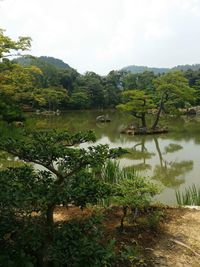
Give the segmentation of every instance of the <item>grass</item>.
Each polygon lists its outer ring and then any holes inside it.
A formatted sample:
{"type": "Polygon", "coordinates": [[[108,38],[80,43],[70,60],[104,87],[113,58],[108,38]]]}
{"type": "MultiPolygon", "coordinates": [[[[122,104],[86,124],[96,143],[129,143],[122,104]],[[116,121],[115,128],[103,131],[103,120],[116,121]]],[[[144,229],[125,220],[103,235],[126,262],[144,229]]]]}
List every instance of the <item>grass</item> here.
{"type": "MultiPolygon", "coordinates": [[[[129,170],[124,169],[126,168],[121,168],[119,164],[119,161],[115,160],[108,160],[102,168],[100,172],[101,172],[101,178],[106,182],[113,185],[118,185],[124,180],[128,180],[126,179],[132,180],[136,178],[137,177],[136,173],[133,169],[129,170]]],[[[109,207],[111,203],[112,199],[113,198],[109,198],[105,199],[101,199],[99,200],[99,204],[104,206],[105,207],[109,207]]]]}
{"type": "Polygon", "coordinates": [[[119,164],[119,161],[113,160],[115,161],[110,160],[109,159],[103,167],[101,171],[102,178],[107,182],[111,184],[118,184],[123,180],[129,179],[131,180],[137,177],[137,175],[134,169],[129,170],[125,168],[121,168],[119,164]]]}
{"type": "Polygon", "coordinates": [[[197,188],[197,186],[193,184],[191,187],[185,188],[185,192],[176,191],[176,199],[178,204],[181,205],[186,205],[193,206],[191,205],[200,206],[200,188],[197,188]]]}

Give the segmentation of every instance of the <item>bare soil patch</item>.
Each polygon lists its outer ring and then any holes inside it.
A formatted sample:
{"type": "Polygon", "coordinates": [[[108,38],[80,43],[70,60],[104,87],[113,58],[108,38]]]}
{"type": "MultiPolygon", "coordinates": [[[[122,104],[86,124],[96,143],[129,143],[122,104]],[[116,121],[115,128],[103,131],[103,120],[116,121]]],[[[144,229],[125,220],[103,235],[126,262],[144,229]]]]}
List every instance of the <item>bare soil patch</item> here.
{"type": "MultiPolygon", "coordinates": [[[[195,209],[177,208],[165,207],[157,208],[163,212],[164,216],[161,220],[157,229],[152,229],[145,223],[145,217],[149,214],[143,214],[135,221],[127,220],[125,225],[124,232],[119,231],[120,220],[122,213],[119,207],[113,207],[104,211],[105,218],[103,223],[106,230],[105,235],[105,239],[115,238],[117,249],[119,249],[125,244],[129,246],[135,246],[139,247],[142,256],[145,262],[134,266],[145,266],[152,267],[150,266],[173,267],[200,267],[200,211],[195,209]]],[[[62,207],[58,207],[55,212],[54,217],[54,221],[62,221],[69,220],[73,218],[80,218],[89,216],[92,214],[92,210],[86,209],[82,211],[78,208],[73,206],[68,208],[62,207]]]]}

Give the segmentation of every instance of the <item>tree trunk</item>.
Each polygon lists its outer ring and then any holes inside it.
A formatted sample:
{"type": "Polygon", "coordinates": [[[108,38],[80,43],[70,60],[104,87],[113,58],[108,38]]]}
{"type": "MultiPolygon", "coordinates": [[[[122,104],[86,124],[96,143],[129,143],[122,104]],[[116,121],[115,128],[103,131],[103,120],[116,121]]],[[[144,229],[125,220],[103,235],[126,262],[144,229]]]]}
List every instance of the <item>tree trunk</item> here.
{"type": "Polygon", "coordinates": [[[151,128],[152,128],[154,131],[157,126],[160,118],[161,112],[163,108],[164,100],[164,95],[162,95],[160,102],[158,111],[156,115],[156,118],[151,128]]]}
{"type": "Polygon", "coordinates": [[[122,232],[124,229],[124,220],[127,214],[128,208],[128,206],[123,206],[123,215],[121,219],[121,221],[120,228],[122,232]]]}
{"type": "Polygon", "coordinates": [[[48,257],[48,253],[49,249],[51,246],[53,242],[53,226],[54,228],[53,214],[55,206],[55,205],[51,204],[53,205],[49,205],[46,212],[46,222],[44,232],[45,230],[45,239],[42,247],[40,253],[41,256],[40,261],[40,266],[38,267],[53,267],[53,263],[48,257]]]}
{"type": "Polygon", "coordinates": [[[160,165],[163,169],[163,159],[161,151],[159,146],[159,142],[158,142],[157,138],[154,138],[154,141],[156,146],[156,150],[157,150],[160,162],[160,165]]]}
{"type": "Polygon", "coordinates": [[[142,113],[141,119],[142,123],[142,128],[145,128],[146,130],[146,118],[145,113],[142,113]]]}

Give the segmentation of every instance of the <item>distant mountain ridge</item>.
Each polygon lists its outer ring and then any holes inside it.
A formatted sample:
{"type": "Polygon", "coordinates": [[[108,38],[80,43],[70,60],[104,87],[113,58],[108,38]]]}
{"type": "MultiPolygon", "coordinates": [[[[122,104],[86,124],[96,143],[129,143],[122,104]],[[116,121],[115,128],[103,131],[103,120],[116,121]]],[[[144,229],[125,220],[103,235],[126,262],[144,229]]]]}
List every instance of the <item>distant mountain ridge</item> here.
{"type": "Polygon", "coordinates": [[[200,64],[194,64],[190,65],[186,64],[188,65],[179,65],[172,68],[162,68],[152,67],[142,66],[132,65],[122,68],[123,71],[127,71],[133,73],[142,73],[146,71],[150,71],[155,73],[156,74],[160,74],[175,70],[181,70],[185,71],[190,69],[194,71],[199,70],[200,68],[200,64]]]}
{"type": "Polygon", "coordinates": [[[60,59],[59,59],[52,57],[44,56],[40,56],[39,59],[45,62],[53,65],[58,68],[63,69],[70,68],[70,66],[62,60],[60,59]]]}
{"type": "Polygon", "coordinates": [[[24,66],[46,64],[51,65],[58,69],[70,69],[71,67],[66,63],[60,59],[54,58],[55,57],[42,56],[38,57],[34,57],[30,56],[32,57],[20,57],[16,59],[15,60],[15,61],[24,66]]]}

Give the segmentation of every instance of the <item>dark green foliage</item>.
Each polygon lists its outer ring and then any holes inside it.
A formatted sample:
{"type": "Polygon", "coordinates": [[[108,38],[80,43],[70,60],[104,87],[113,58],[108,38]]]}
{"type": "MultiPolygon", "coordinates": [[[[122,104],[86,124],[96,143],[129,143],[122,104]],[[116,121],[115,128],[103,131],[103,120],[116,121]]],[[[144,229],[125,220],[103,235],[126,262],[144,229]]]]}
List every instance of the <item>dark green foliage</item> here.
{"type": "Polygon", "coordinates": [[[164,213],[161,211],[157,210],[155,211],[154,211],[148,214],[147,219],[147,225],[150,229],[154,231],[158,230],[159,225],[162,218],[164,217],[164,213]]]}
{"type": "Polygon", "coordinates": [[[141,258],[141,254],[138,246],[134,244],[135,245],[130,246],[124,245],[121,250],[120,253],[120,262],[122,265],[123,266],[131,267],[134,266],[146,266],[146,265],[143,258],[141,258]]]}
{"type": "Polygon", "coordinates": [[[112,240],[107,244],[105,246],[101,240],[103,237],[103,229],[101,223],[101,219],[97,216],[90,217],[92,218],[81,220],[72,220],[67,223],[59,225],[55,230],[55,239],[53,248],[50,251],[50,256],[55,264],[55,267],[59,266],[82,267],[94,267],[111,266],[115,266],[116,256],[114,250],[114,241],[112,240]],[[60,242],[60,240],[65,240],[65,242],[60,242]]]}
{"type": "Polygon", "coordinates": [[[12,104],[6,103],[8,101],[4,101],[2,100],[4,99],[0,100],[0,115],[3,120],[9,123],[13,122],[14,121],[23,121],[25,120],[25,116],[24,115],[20,109],[20,108],[12,104]]]}
{"type": "Polygon", "coordinates": [[[109,203],[115,203],[121,207],[123,212],[121,219],[121,230],[125,229],[124,228],[124,221],[127,216],[129,211],[137,209],[137,210],[147,208],[150,204],[152,200],[152,197],[159,193],[159,188],[153,183],[146,178],[139,177],[133,170],[128,170],[125,168],[121,169],[119,165],[116,161],[107,161],[102,170],[102,176],[104,180],[113,185],[115,192],[114,196],[110,196],[109,203]]]}
{"type": "Polygon", "coordinates": [[[128,73],[128,74],[124,76],[123,80],[124,84],[124,89],[127,90],[134,89],[138,90],[142,90],[148,93],[152,93],[155,92],[155,88],[153,84],[153,81],[156,77],[154,73],[149,71],[146,71],[138,74],[128,73]]]}
{"type": "Polygon", "coordinates": [[[114,194],[112,187],[102,179],[97,174],[94,170],[101,168],[107,158],[112,158],[121,154],[121,150],[109,149],[107,145],[90,146],[86,148],[80,148],[76,146],[82,143],[95,140],[94,132],[79,133],[71,135],[67,132],[52,131],[45,131],[28,133],[24,131],[20,138],[7,138],[1,142],[1,149],[7,151],[25,161],[35,163],[46,168],[42,171],[37,171],[29,166],[25,166],[3,170],[0,173],[0,231],[1,235],[0,244],[5,250],[0,251],[0,262],[9,262],[10,266],[20,266],[19,262],[24,262],[25,266],[56,266],[99,266],[109,264],[115,253],[112,250],[112,246],[108,245],[108,249],[100,243],[101,233],[96,225],[97,221],[92,219],[82,223],[69,222],[60,226],[54,222],[53,215],[56,206],[62,204],[73,204],[82,208],[89,204],[95,204],[102,198],[106,199],[114,194]],[[65,253],[71,257],[63,256],[65,253]]]}

